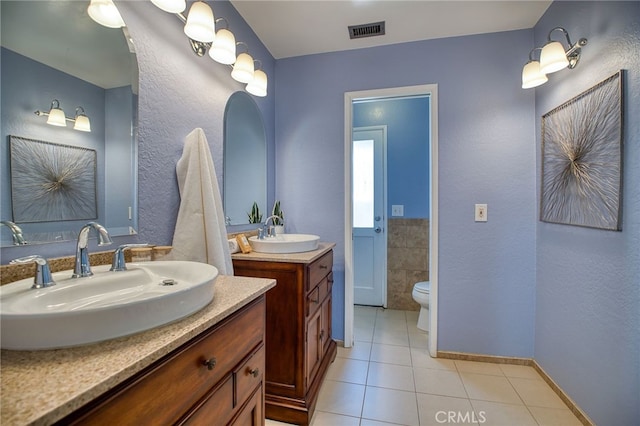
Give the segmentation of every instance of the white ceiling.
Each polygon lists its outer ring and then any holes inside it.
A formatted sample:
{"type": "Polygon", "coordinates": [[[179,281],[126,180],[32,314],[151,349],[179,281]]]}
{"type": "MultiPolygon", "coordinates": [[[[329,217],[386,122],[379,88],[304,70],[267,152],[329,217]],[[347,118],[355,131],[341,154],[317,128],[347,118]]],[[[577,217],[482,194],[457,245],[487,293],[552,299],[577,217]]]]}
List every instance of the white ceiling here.
{"type": "MultiPolygon", "coordinates": [[[[395,0],[230,0],[270,52],[277,59],[312,54],[361,48],[421,40],[520,29],[533,27],[551,3],[550,0],[528,1],[511,0],[497,1],[471,0],[467,1],[395,0]],[[386,20],[386,35],[354,40],[349,39],[348,26],[369,23],[386,20]]],[[[1,0],[2,11],[1,40],[3,46],[105,88],[118,87],[129,82],[131,74],[114,72],[129,69],[130,54],[121,30],[104,28],[90,20],[85,11],[89,1],[13,1],[1,0]],[[125,80],[113,80],[114,76],[124,74],[125,80]]]]}
{"type": "Polygon", "coordinates": [[[526,1],[522,0],[486,1],[481,0],[459,1],[402,0],[229,0],[251,27],[270,52],[276,59],[313,54],[362,48],[422,40],[532,28],[550,5],[551,0],[526,1]],[[386,20],[386,35],[354,40],[349,39],[348,26],[371,23],[386,20]]]}

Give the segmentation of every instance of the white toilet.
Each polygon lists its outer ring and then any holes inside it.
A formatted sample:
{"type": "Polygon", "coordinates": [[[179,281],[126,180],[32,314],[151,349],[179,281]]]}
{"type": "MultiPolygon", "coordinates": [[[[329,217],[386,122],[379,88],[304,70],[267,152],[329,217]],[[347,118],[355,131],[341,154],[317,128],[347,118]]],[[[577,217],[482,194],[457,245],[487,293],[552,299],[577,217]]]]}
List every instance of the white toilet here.
{"type": "Polygon", "coordinates": [[[415,283],[412,294],[414,300],[421,305],[417,326],[421,330],[428,331],[429,327],[429,305],[430,283],[429,281],[423,281],[415,283]]]}

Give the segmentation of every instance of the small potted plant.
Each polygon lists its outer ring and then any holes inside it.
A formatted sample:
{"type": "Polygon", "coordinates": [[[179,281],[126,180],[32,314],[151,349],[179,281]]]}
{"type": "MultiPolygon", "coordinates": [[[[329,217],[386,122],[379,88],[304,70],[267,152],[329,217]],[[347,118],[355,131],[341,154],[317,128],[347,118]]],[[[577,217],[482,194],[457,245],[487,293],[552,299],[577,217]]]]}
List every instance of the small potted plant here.
{"type": "Polygon", "coordinates": [[[277,216],[273,218],[273,224],[275,228],[275,234],[284,234],[284,214],[280,207],[280,201],[276,200],[273,207],[272,212],[272,216],[277,216]]]}
{"type": "Polygon", "coordinates": [[[257,202],[254,202],[250,213],[246,213],[248,214],[249,224],[254,224],[261,223],[262,221],[262,215],[259,210],[259,208],[257,204],[257,202]]]}

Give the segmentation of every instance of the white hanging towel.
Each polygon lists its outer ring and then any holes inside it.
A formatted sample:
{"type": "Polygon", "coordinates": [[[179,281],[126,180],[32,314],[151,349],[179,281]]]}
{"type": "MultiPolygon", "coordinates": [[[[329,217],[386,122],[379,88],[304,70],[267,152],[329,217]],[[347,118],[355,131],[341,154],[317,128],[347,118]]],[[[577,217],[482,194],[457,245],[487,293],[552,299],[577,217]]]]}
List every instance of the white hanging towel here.
{"type": "Polygon", "coordinates": [[[177,163],[176,170],[181,201],[174,233],[171,256],[175,260],[186,260],[197,261],[210,264],[216,267],[221,275],[233,275],[233,269],[227,237],[223,207],[211,153],[204,132],[201,128],[195,128],[185,139],[183,154],[177,163]]]}

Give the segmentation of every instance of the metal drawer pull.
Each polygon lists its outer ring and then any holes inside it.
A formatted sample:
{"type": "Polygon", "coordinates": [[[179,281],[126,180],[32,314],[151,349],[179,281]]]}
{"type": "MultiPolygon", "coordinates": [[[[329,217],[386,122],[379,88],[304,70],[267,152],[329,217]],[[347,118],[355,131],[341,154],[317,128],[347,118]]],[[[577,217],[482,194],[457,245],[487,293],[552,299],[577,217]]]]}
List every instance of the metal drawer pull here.
{"type": "Polygon", "coordinates": [[[328,269],[328,266],[326,265],[321,265],[323,264],[319,265],[319,268],[322,269],[328,269]]]}
{"type": "Polygon", "coordinates": [[[203,360],[203,365],[207,366],[208,371],[209,370],[213,370],[214,366],[215,368],[216,362],[217,362],[215,357],[212,358],[204,361],[203,360]]]}
{"type": "Polygon", "coordinates": [[[255,368],[250,370],[247,372],[255,378],[257,378],[259,376],[260,372],[259,368],[255,368]]]}

